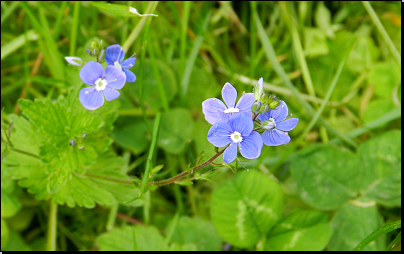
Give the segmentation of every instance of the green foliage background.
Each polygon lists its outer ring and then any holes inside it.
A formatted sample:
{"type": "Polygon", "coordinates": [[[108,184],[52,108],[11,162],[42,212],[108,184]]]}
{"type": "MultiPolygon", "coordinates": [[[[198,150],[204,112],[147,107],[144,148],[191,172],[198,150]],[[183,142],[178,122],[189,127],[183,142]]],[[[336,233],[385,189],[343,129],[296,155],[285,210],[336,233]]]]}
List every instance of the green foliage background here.
{"type": "MultiPolygon", "coordinates": [[[[401,220],[401,2],[111,2],[26,2],[1,1],[1,154],[1,250],[352,250],[374,231],[389,223],[401,220]],[[251,92],[260,76],[264,78],[266,91],[276,94],[288,104],[290,113],[300,119],[296,128],[289,133],[292,139],[289,144],[276,147],[264,147],[259,159],[242,161],[248,172],[239,164],[224,165],[221,156],[214,161],[220,166],[210,165],[193,174],[189,180],[154,188],[150,185],[141,186],[142,181],[158,181],[172,177],[196,165],[200,154],[206,161],[216,153],[206,137],[210,127],[202,113],[202,101],[219,96],[222,86],[229,81],[240,93],[251,92]],[[119,98],[89,112],[78,102],[78,91],[84,86],[79,77],[80,67],[68,65],[63,56],[77,56],[86,61],[94,60],[85,53],[92,40],[103,40],[107,45],[121,44],[127,57],[136,52],[137,62],[131,70],[137,75],[136,83],[126,83],[119,98]],[[129,5],[142,14],[152,11],[157,17],[138,16],[130,12],[129,5]]],[[[392,241],[399,242],[401,235],[394,230],[366,246],[364,250],[386,250],[392,241]]],[[[400,244],[390,247],[400,250],[400,244]]]]}

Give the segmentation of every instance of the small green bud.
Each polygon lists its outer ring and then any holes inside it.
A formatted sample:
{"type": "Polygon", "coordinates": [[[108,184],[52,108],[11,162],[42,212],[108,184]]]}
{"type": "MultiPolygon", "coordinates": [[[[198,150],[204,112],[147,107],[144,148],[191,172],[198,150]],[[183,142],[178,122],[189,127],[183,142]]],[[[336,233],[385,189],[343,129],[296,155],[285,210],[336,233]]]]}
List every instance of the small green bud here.
{"type": "Polygon", "coordinates": [[[91,42],[91,47],[95,49],[98,48],[98,44],[96,40],[93,39],[91,42]]]}
{"type": "Polygon", "coordinates": [[[252,107],[252,112],[254,112],[258,109],[257,108],[258,105],[254,103],[252,107]]]}
{"type": "Polygon", "coordinates": [[[275,109],[278,105],[279,107],[280,102],[278,101],[272,101],[269,105],[270,109],[275,109]]]}

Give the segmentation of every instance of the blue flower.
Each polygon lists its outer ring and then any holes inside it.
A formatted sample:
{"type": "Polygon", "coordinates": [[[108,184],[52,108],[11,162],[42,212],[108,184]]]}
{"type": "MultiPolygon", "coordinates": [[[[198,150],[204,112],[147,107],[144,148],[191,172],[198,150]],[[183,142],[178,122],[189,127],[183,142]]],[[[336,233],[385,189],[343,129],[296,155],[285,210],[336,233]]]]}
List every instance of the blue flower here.
{"type": "Polygon", "coordinates": [[[132,56],[129,58],[123,61],[125,53],[124,52],[121,46],[117,44],[116,44],[108,47],[107,46],[106,52],[105,61],[110,65],[116,66],[124,72],[126,76],[126,82],[135,82],[136,78],[135,74],[127,69],[129,69],[133,67],[137,58],[132,56]]]}
{"type": "Polygon", "coordinates": [[[113,89],[120,89],[124,86],[126,79],[125,73],[121,71],[118,67],[112,66],[107,66],[104,71],[103,66],[99,63],[91,61],[84,65],[80,72],[80,77],[83,82],[88,85],[93,85],[90,87],[84,88],[80,90],[79,95],[79,99],[82,104],[86,109],[90,110],[94,110],[102,106],[104,102],[104,95],[106,100],[110,101],[115,99],[119,97],[120,93],[113,89]]]}
{"type": "Polygon", "coordinates": [[[215,98],[211,98],[206,100],[202,103],[202,109],[206,119],[209,123],[213,125],[222,120],[228,121],[232,115],[239,113],[246,113],[250,115],[252,114],[251,106],[253,105],[254,101],[254,93],[248,93],[241,96],[236,106],[235,104],[237,96],[237,91],[230,83],[226,83],[222,90],[222,95],[224,102],[225,100],[226,105],[221,101],[215,98]]]}
{"type": "Polygon", "coordinates": [[[236,159],[238,147],[242,156],[248,159],[254,159],[260,156],[263,145],[262,137],[257,131],[253,131],[254,125],[250,115],[243,113],[241,114],[237,114],[231,117],[228,122],[224,121],[220,121],[211,127],[208,133],[208,141],[217,147],[222,147],[230,144],[223,153],[223,158],[226,163],[230,163],[236,159]]]}
{"type": "Polygon", "coordinates": [[[266,129],[262,135],[263,143],[268,146],[276,146],[289,143],[290,142],[290,138],[287,132],[293,130],[296,126],[299,120],[298,118],[292,118],[285,120],[288,116],[288,107],[284,101],[280,101],[280,103],[275,110],[270,110],[267,112],[259,115],[258,118],[261,122],[262,128],[266,129]]]}

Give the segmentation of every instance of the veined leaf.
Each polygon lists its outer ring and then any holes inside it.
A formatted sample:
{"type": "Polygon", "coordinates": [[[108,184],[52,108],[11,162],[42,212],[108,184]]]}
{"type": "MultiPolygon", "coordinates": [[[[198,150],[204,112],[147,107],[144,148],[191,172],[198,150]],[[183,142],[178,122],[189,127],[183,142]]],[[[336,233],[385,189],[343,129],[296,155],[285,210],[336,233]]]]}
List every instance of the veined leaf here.
{"type": "Polygon", "coordinates": [[[221,184],[215,191],[212,198],[211,213],[212,221],[217,231],[221,237],[233,245],[240,247],[250,247],[256,244],[261,237],[265,236],[268,231],[275,225],[282,215],[284,203],[283,193],[279,184],[275,181],[256,171],[243,171],[238,173],[234,178],[221,184]]]}

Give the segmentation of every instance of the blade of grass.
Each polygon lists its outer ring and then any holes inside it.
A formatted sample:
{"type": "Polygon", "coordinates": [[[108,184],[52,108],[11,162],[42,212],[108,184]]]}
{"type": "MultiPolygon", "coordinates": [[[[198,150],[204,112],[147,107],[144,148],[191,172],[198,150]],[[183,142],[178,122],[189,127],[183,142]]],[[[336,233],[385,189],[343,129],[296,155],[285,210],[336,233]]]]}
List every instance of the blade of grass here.
{"type": "Polygon", "coordinates": [[[400,243],[401,239],[401,232],[399,232],[399,233],[396,237],[391,243],[387,249],[385,250],[387,251],[391,251],[395,248],[398,243],[400,243]]]}
{"type": "MultiPolygon", "coordinates": [[[[293,93],[296,98],[299,102],[306,110],[312,117],[315,113],[315,111],[309,103],[302,99],[298,91],[291,82],[282,66],[280,64],[277,58],[273,47],[257,15],[256,18],[256,22],[258,34],[261,40],[262,45],[265,49],[265,52],[268,59],[271,62],[274,69],[277,73],[284,81],[287,86],[293,93]]],[[[336,130],[327,123],[321,118],[319,118],[319,123],[327,129],[331,133],[339,137],[347,143],[353,147],[357,147],[358,146],[353,140],[336,130]]]]}
{"type": "Polygon", "coordinates": [[[187,91],[189,83],[190,78],[195,61],[200,49],[203,39],[205,32],[207,29],[211,14],[211,12],[209,12],[206,16],[203,23],[202,29],[200,33],[196,38],[194,43],[189,57],[187,61],[186,65],[181,82],[181,92],[182,100],[184,101],[187,91]]]}
{"type": "Polygon", "coordinates": [[[378,17],[374,10],[368,1],[362,1],[362,3],[369,14],[371,18],[378,30],[382,36],[388,47],[393,55],[395,59],[401,67],[401,56],[391,39],[378,17]]]}
{"type": "MultiPolygon", "coordinates": [[[[138,36],[147,20],[150,17],[146,16],[143,16],[140,20],[136,26],[132,31],[125,42],[124,42],[122,48],[123,46],[124,51],[127,52],[130,46],[131,46],[138,36]]],[[[146,14],[148,14],[154,12],[155,8],[155,6],[153,10],[152,9],[155,4],[154,1],[150,2],[145,13],[146,14]]]]}
{"type": "Polygon", "coordinates": [[[256,54],[256,29],[255,18],[257,7],[257,3],[256,1],[252,1],[250,2],[251,10],[251,14],[250,12],[251,17],[250,22],[250,49],[251,47],[250,55],[251,59],[250,60],[250,76],[254,78],[254,74],[256,62],[254,61],[256,54]]]}
{"type": "Polygon", "coordinates": [[[152,65],[154,76],[156,80],[157,85],[159,90],[160,97],[164,110],[164,111],[168,111],[169,109],[168,101],[160,75],[159,71],[154,54],[154,50],[152,44],[149,48],[149,51],[152,65]]]}
{"type": "MultiPolygon", "coordinates": [[[[148,18],[145,28],[145,29],[142,47],[140,62],[139,70],[138,85],[139,99],[142,112],[146,125],[147,125],[149,130],[151,129],[147,120],[145,110],[143,98],[143,76],[144,62],[147,45],[149,29],[151,20],[152,20],[152,16],[146,18],[148,18]]],[[[151,9],[151,13],[152,11],[153,13],[157,6],[158,2],[159,1],[155,1],[152,6],[151,9]]]]}
{"type": "Polygon", "coordinates": [[[3,24],[3,23],[14,11],[18,6],[19,1],[14,1],[12,2],[11,2],[10,6],[7,7],[1,15],[1,24],[3,24]]]}
{"type": "MultiPolygon", "coordinates": [[[[394,120],[401,118],[401,108],[395,108],[382,116],[354,130],[347,134],[348,137],[353,138],[384,125],[394,120]]],[[[335,144],[340,143],[342,139],[336,138],[332,140],[328,143],[335,144]]]]}
{"type": "Polygon", "coordinates": [[[143,178],[142,185],[140,189],[140,193],[142,194],[144,192],[147,182],[149,176],[149,172],[151,165],[152,160],[155,148],[157,142],[160,124],[161,117],[161,113],[159,112],[158,112],[154,121],[154,125],[153,129],[152,140],[148,155],[145,172],[143,178]]]}
{"type": "Polygon", "coordinates": [[[77,32],[79,16],[80,6],[81,2],[80,1],[75,1],[74,4],[74,6],[73,23],[71,31],[70,46],[70,50],[69,52],[70,56],[74,56],[75,55],[76,45],[77,32]]]}
{"type": "Polygon", "coordinates": [[[354,250],[355,251],[360,251],[363,249],[372,242],[381,236],[397,229],[400,229],[401,227],[401,220],[397,221],[396,221],[388,223],[382,227],[378,229],[372,233],[361,242],[354,250]]]}
{"type": "Polygon", "coordinates": [[[136,239],[135,235],[136,237],[135,232],[135,228],[136,227],[132,226],[132,231],[133,245],[133,251],[137,251],[137,244],[136,239]]]}
{"type": "Polygon", "coordinates": [[[56,20],[54,28],[54,32],[53,37],[56,41],[59,35],[61,23],[65,12],[68,1],[62,1],[62,3],[59,9],[59,11],[56,20]]]}
{"type": "Polygon", "coordinates": [[[181,68],[184,68],[185,60],[186,42],[188,27],[189,18],[191,3],[193,2],[189,1],[186,1],[182,3],[184,3],[184,7],[182,12],[181,29],[181,37],[180,52],[180,56],[181,68]]]}
{"type": "Polygon", "coordinates": [[[2,60],[6,57],[11,54],[15,51],[22,46],[28,42],[26,41],[34,41],[38,39],[39,37],[38,32],[37,34],[34,30],[30,30],[25,33],[17,37],[3,46],[1,48],[1,60],[2,60]]]}
{"type": "Polygon", "coordinates": [[[349,55],[349,53],[352,48],[353,44],[353,39],[349,48],[349,50],[345,55],[345,56],[339,65],[336,73],[332,81],[324,99],[322,103],[310,122],[303,132],[295,142],[290,146],[286,152],[284,152],[281,158],[275,165],[271,171],[275,171],[281,165],[282,165],[285,160],[297,147],[306,136],[311,130],[317,122],[319,119],[329,100],[334,90],[339,78],[346,61],[349,55]]]}

